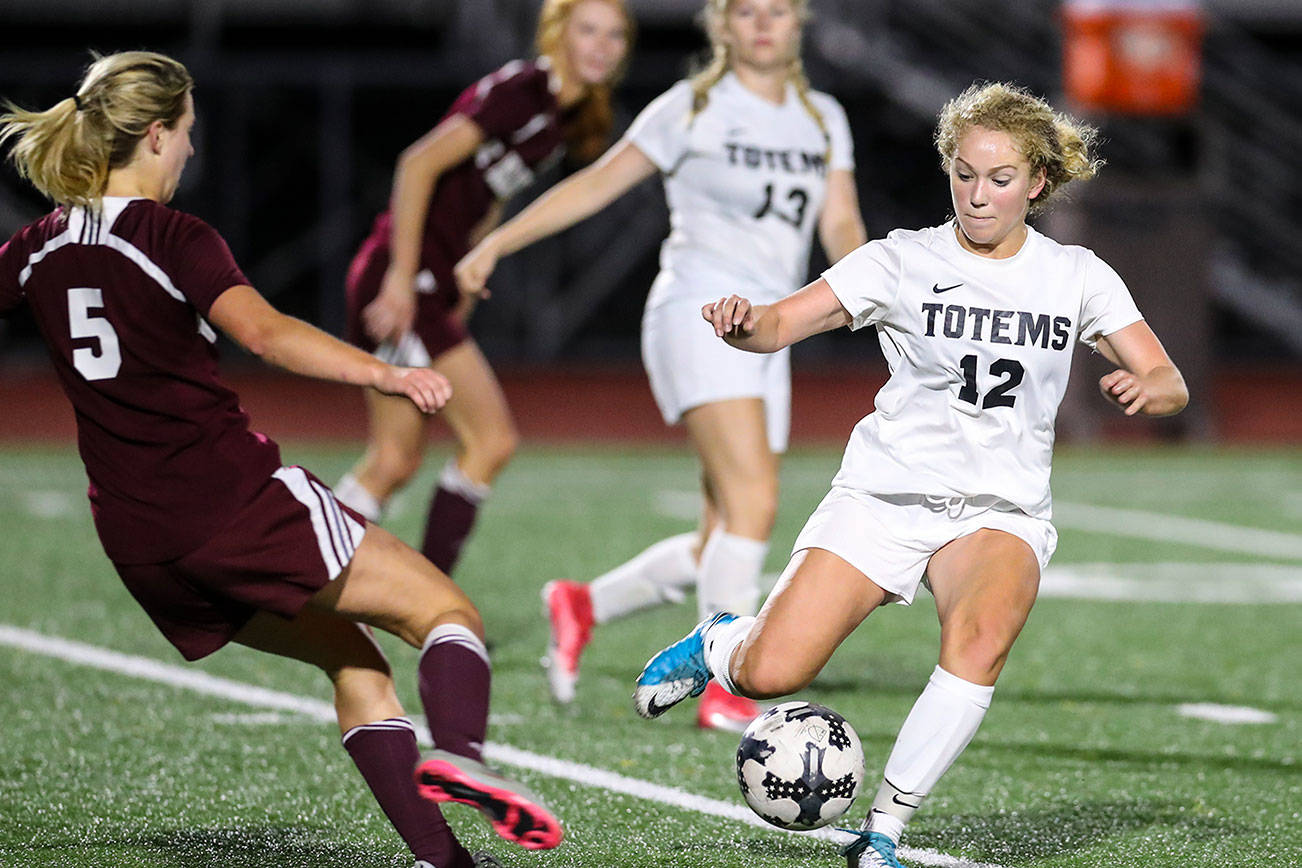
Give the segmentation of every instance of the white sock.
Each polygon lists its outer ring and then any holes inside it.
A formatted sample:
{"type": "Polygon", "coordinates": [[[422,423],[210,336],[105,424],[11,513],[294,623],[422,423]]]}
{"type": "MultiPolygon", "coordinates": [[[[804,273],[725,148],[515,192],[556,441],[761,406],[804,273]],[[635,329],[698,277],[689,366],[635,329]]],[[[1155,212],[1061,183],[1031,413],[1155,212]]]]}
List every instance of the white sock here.
{"type": "Polygon", "coordinates": [[[381,502],[357,481],[351,472],[344,475],[333,488],[336,499],[358,512],[371,522],[379,522],[383,509],[381,502]]]}
{"type": "Polygon", "coordinates": [[[876,796],[865,827],[886,835],[897,843],[904,827],[925,797],[966,747],[975,734],[991,702],[994,688],[966,681],[936,666],[923,692],[914,705],[900,731],[885,768],[883,782],[876,796]]]}
{"type": "Polygon", "coordinates": [[[597,578],[589,586],[595,623],[605,623],[666,602],[681,602],[685,596],[685,590],[695,582],[696,564],[692,553],[698,536],[692,532],[678,535],[657,542],[630,560],[597,578]]]}
{"type": "Polygon", "coordinates": [[[484,501],[491,492],[491,486],[486,483],[477,483],[466,476],[457,463],[456,459],[452,458],[444,465],[439,478],[438,487],[455,493],[474,504],[478,504],[484,501]]]}
{"type": "Polygon", "coordinates": [[[736,649],[747,637],[756,618],[750,615],[738,617],[729,623],[717,625],[708,631],[704,638],[704,648],[706,663],[712,675],[727,691],[736,695],[740,695],[732,679],[731,666],[732,657],[736,649]]]}
{"type": "Polygon", "coordinates": [[[760,593],[759,581],[768,546],[767,541],[754,540],[729,533],[717,527],[705,545],[697,572],[698,614],[702,619],[714,612],[724,611],[739,615],[752,615],[757,613],[760,593]]]}

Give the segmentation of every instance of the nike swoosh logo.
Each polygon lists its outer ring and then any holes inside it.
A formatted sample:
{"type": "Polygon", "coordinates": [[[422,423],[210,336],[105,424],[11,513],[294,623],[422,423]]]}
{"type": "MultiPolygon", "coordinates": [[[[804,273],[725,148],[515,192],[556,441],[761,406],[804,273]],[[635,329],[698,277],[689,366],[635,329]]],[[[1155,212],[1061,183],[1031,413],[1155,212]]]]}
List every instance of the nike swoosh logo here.
{"type": "Polygon", "coordinates": [[[647,701],[647,710],[649,715],[653,717],[658,717],[674,705],[674,703],[664,706],[659,705],[653,698],[647,701]]]}
{"type": "Polygon", "coordinates": [[[921,800],[920,798],[915,802],[906,801],[900,798],[899,794],[892,794],[892,801],[896,804],[905,807],[915,809],[920,808],[921,800]]]}
{"type": "Polygon", "coordinates": [[[950,286],[940,288],[938,284],[933,284],[932,291],[937,294],[943,293],[963,286],[964,284],[960,283],[950,286]]]}

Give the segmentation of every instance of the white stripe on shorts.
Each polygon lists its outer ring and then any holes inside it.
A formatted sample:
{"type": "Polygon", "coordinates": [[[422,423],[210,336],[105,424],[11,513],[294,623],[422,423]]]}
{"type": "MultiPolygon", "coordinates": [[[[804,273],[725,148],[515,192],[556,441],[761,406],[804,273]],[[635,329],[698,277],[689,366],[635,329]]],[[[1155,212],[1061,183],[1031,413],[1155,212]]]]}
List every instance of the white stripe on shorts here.
{"type": "Polygon", "coordinates": [[[332,492],[323,486],[315,486],[300,466],[281,467],[272,475],[286,486],[294,497],[308,509],[321,556],[330,580],[336,578],[348,564],[365,531],[365,527],[339,509],[332,492]]]}

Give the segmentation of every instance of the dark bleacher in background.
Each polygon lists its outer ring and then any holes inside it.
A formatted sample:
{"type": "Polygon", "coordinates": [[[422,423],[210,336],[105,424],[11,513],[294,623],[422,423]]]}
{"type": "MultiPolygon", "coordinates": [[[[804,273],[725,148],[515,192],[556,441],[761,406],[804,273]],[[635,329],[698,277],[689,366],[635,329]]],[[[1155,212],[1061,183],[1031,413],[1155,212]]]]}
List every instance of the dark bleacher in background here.
{"type": "MultiPolygon", "coordinates": [[[[342,280],[352,252],[387,197],[393,160],[404,146],[429,129],[461,88],[508,59],[529,53],[537,0],[69,0],[6,0],[0,16],[0,94],[26,106],[43,106],[70,95],[91,51],[146,47],[174,54],[188,64],[199,81],[197,151],[174,204],[217,225],[256,285],[283,309],[338,332],[343,318],[342,280]]],[[[1188,117],[1164,120],[1100,116],[1109,166],[1102,179],[1045,221],[1044,229],[1062,240],[1087,242],[1117,266],[1203,397],[1213,394],[1210,382],[1240,369],[1294,372],[1302,365],[1302,139],[1302,5],[1292,0],[1218,0],[1204,4],[1208,17],[1200,108],[1188,117]]],[[[939,222],[948,214],[948,191],[929,143],[934,114],[944,100],[975,79],[1012,79],[1057,100],[1063,96],[1059,0],[812,0],[816,18],[806,36],[807,65],[816,86],[837,95],[850,114],[856,140],[861,200],[870,235],[939,222]]],[[[491,358],[509,366],[572,364],[635,367],[639,315],[667,223],[659,184],[653,180],[582,226],[504,262],[495,278],[496,295],[478,311],[473,329],[491,358]]],[[[693,21],[701,0],[631,0],[640,25],[634,57],[618,97],[621,125],[684,72],[704,42],[693,21]]],[[[874,340],[840,332],[813,340],[797,351],[798,367],[881,366],[874,340]]],[[[47,208],[6,166],[0,173],[0,235],[6,236],[47,208]]],[[[1065,432],[1084,439],[1104,430],[1086,377],[1062,415],[1065,432]]],[[[0,324],[0,372],[36,351],[30,322],[0,324]]],[[[1227,428],[1214,406],[1202,399],[1169,433],[1199,438],[1227,428]]]]}

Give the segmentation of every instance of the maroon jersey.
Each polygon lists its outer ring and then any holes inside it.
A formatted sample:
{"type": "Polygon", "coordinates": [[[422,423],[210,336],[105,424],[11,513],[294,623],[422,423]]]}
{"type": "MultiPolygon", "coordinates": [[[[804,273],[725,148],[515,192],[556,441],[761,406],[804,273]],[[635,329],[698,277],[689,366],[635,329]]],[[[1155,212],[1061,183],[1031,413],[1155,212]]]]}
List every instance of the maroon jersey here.
{"type": "Polygon", "coordinates": [[[32,310],[77,420],[79,448],[90,482],[89,493],[98,534],[110,559],[123,564],[157,563],[177,558],[198,548],[226,524],[280,466],[278,446],[252,431],[235,394],[218,381],[215,334],[204,319],[216,297],[232,286],[248,284],[218,233],[199,219],[145,199],[105,198],[99,215],[80,209],[58,209],[19,232],[0,249],[0,316],[26,302],[32,310]]]}
{"type": "MultiPolygon", "coordinates": [[[[455,101],[442,120],[462,114],[481,128],[486,139],[473,156],[439,176],[430,202],[424,231],[421,266],[437,274],[446,274],[469,249],[470,234],[481,223],[495,201],[507,199],[530,184],[538,173],[562,156],[564,143],[557,102],[550,86],[549,63],[542,59],[535,61],[513,61],[467,88],[455,101]]],[[[377,218],[370,238],[387,248],[390,235],[391,216],[386,212],[377,218]]]]}

